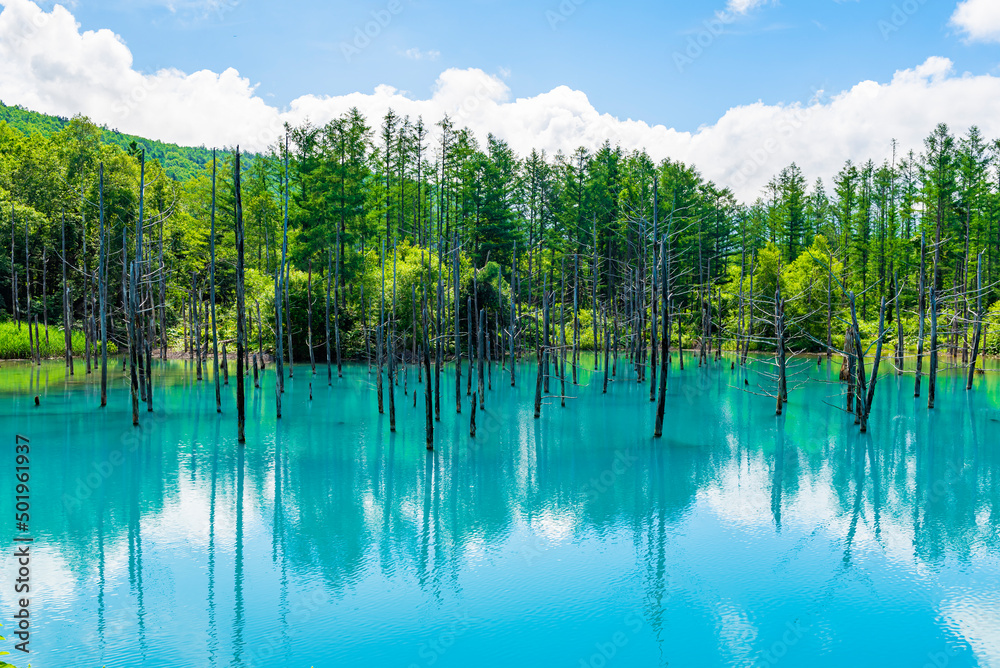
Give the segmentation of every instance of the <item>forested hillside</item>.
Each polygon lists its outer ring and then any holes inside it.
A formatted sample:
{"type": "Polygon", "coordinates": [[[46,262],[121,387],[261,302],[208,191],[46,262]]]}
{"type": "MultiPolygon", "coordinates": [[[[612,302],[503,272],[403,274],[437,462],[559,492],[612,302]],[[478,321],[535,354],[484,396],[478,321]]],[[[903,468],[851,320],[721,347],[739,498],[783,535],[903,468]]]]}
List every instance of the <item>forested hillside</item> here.
{"type": "MultiPolygon", "coordinates": [[[[136,151],[133,145],[146,151],[147,159],[159,161],[168,175],[175,179],[185,180],[193,176],[211,161],[211,151],[204,148],[185,147],[121,133],[106,128],[101,128],[101,142],[116,145],[126,150],[136,151]]],[[[31,111],[18,106],[6,106],[0,100],[0,122],[3,122],[27,135],[35,134],[52,135],[66,128],[70,123],[70,119],[43,114],[31,111]]]]}
{"type": "MultiPolygon", "coordinates": [[[[273,341],[275,277],[281,264],[287,195],[287,242],[296,355],[304,354],[309,282],[316,321],[323,322],[327,272],[341,272],[333,296],[347,354],[361,354],[370,345],[383,284],[400,303],[398,327],[411,332],[417,291],[443,278],[442,296],[431,291],[432,309],[454,309],[453,250],[460,249],[459,310],[470,294],[529,338],[535,330],[533,311],[546,290],[579,303],[582,329],[591,328],[596,312],[616,323],[642,317],[650,304],[635,297],[651,288],[665,252],[677,323],[690,335],[761,341],[774,330],[773,303],[778,283],[788,302],[790,342],[799,349],[818,350],[843,338],[849,292],[857,295],[858,318],[871,336],[883,296],[889,300],[888,323],[902,317],[905,332],[916,332],[923,255],[925,288],[931,288],[953,353],[968,346],[978,296],[986,307],[996,301],[1000,262],[1000,144],[977,131],[956,137],[945,124],[930,129],[923,146],[899,148],[894,159],[877,164],[863,155],[844,165],[831,183],[811,183],[794,163],[778,173],[755,202],[738,202],[731,191],[703,179],[695,166],[667,160],[656,164],[645,152],[628,153],[609,143],[595,151],[517,156],[505,141],[490,135],[484,144],[446,118],[429,127],[423,120],[395,116],[369,120],[354,110],[324,126],[290,127],[287,160],[283,145],[242,164],[242,204],[247,233],[247,303],[255,333],[260,305],[265,347],[273,341]],[[516,291],[518,313],[510,314],[510,290],[516,291]],[[975,292],[980,254],[982,291],[975,292]]],[[[140,149],[146,147],[143,208],[145,260],[157,334],[180,346],[195,304],[204,324],[209,290],[209,241],[213,207],[211,151],[179,148],[112,133],[81,118],[65,121],[3,106],[0,127],[0,207],[12,233],[0,239],[0,293],[7,318],[29,312],[53,322],[62,322],[63,256],[75,327],[94,326],[100,251],[100,207],[103,198],[108,304],[112,340],[123,341],[124,260],[134,257],[140,209],[140,149]]],[[[235,291],[233,155],[220,151],[217,167],[216,234],[219,319],[224,336],[233,336],[235,291]]],[[[997,335],[987,326],[988,347],[996,349],[997,335]]],[[[593,342],[593,330],[582,332],[583,343],[593,342]]],[[[887,342],[897,337],[898,327],[890,326],[887,342]]]]}

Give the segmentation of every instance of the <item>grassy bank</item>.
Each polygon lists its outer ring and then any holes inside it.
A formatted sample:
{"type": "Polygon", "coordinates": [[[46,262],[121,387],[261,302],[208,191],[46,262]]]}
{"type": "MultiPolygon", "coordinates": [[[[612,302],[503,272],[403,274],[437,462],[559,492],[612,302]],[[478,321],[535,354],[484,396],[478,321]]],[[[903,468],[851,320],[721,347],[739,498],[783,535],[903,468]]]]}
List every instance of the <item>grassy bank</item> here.
{"type": "MultiPolygon", "coordinates": [[[[27,324],[19,326],[13,322],[2,322],[0,326],[0,359],[8,360],[19,359],[31,359],[31,350],[27,324]]],[[[63,329],[50,326],[47,341],[44,327],[39,326],[39,333],[41,342],[40,349],[41,357],[46,358],[62,357],[65,352],[65,341],[63,329]]],[[[72,334],[72,343],[74,354],[81,355],[84,349],[84,334],[75,330],[72,334]]],[[[109,352],[116,352],[114,344],[109,344],[109,352]]]]}

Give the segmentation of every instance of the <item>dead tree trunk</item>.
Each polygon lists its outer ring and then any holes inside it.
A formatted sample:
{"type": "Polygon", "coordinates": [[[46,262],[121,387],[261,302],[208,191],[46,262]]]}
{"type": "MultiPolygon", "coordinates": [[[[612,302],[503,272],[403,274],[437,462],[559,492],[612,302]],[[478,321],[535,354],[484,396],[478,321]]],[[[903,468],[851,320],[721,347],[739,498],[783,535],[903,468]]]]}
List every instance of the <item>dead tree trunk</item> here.
{"type": "Polygon", "coordinates": [[[396,261],[396,249],[394,244],[393,289],[393,294],[392,307],[389,315],[387,351],[388,359],[388,380],[390,431],[395,433],[396,429],[395,406],[395,398],[394,396],[397,370],[396,366],[395,343],[396,293],[397,272],[396,261]]]}
{"type": "Polygon", "coordinates": [[[894,279],[895,309],[897,328],[897,337],[895,353],[895,359],[897,370],[897,375],[903,375],[904,357],[904,335],[902,318],[901,295],[898,278],[898,271],[894,271],[894,279]]]}
{"type": "Polygon", "coordinates": [[[101,237],[99,262],[100,310],[102,353],[101,384],[101,407],[105,407],[107,403],[107,379],[108,375],[107,352],[107,319],[106,315],[107,303],[107,278],[106,274],[107,256],[107,242],[105,232],[105,217],[103,191],[103,163],[99,168],[99,232],[101,237]]]}
{"type": "Polygon", "coordinates": [[[219,358],[216,311],[215,255],[215,229],[216,207],[216,154],[213,149],[212,199],[210,231],[210,301],[212,333],[214,377],[217,411],[221,415],[221,390],[219,374],[219,358]]]}
{"type": "Polygon", "coordinates": [[[438,249],[439,259],[437,289],[436,293],[437,299],[437,304],[435,322],[435,365],[434,388],[434,412],[435,420],[440,421],[440,410],[441,378],[443,363],[443,347],[444,339],[442,329],[442,317],[444,297],[444,291],[441,273],[442,266],[441,253],[438,249]]]}
{"type": "Polygon", "coordinates": [[[935,401],[936,383],[938,360],[938,338],[937,315],[937,291],[933,286],[930,291],[931,327],[931,340],[928,400],[928,408],[933,410],[935,401]]]}
{"type": "Polygon", "coordinates": [[[339,315],[339,297],[341,288],[340,283],[340,255],[338,254],[336,262],[334,292],[334,323],[335,351],[337,362],[338,374],[338,378],[342,378],[343,374],[342,369],[341,342],[340,338],[339,315]]]}
{"type": "Polygon", "coordinates": [[[196,276],[192,273],[192,295],[194,306],[193,310],[195,334],[196,365],[197,381],[203,380],[203,365],[202,360],[203,354],[203,344],[201,322],[202,297],[201,288],[196,285],[196,276]]]}
{"type": "Polygon", "coordinates": [[[508,338],[510,362],[510,383],[511,387],[515,387],[515,368],[517,361],[515,354],[515,347],[517,320],[515,299],[516,297],[515,289],[516,263],[516,247],[515,250],[515,262],[512,266],[512,279],[510,287],[511,292],[510,309],[510,320],[508,338]]]}
{"type": "Polygon", "coordinates": [[[848,384],[846,399],[846,409],[849,413],[853,413],[854,401],[855,368],[856,364],[855,359],[854,344],[855,338],[853,332],[853,328],[850,326],[846,328],[844,338],[844,347],[847,358],[847,376],[846,380],[848,384]]]}
{"type": "Polygon", "coordinates": [[[469,354],[469,363],[466,378],[466,384],[467,396],[471,396],[472,392],[472,381],[474,365],[473,356],[475,349],[473,345],[473,334],[476,330],[476,320],[478,316],[473,306],[473,301],[470,296],[467,300],[467,321],[468,325],[467,338],[467,342],[469,354]]]}
{"type": "Polygon", "coordinates": [[[916,365],[914,397],[916,398],[920,397],[921,389],[921,379],[924,349],[926,306],[925,273],[925,238],[923,233],[921,233],[921,242],[920,263],[918,283],[918,288],[919,292],[918,299],[919,320],[916,365]]]}
{"type": "MultiPolygon", "coordinates": [[[[287,251],[289,211],[289,169],[288,138],[286,134],[285,143],[284,168],[284,200],[283,237],[281,261],[276,273],[274,303],[277,329],[275,334],[277,386],[280,394],[284,392],[284,320],[282,310],[282,286],[285,279],[285,267],[287,260],[287,251]]],[[[280,398],[278,408],[278,417],[280,417],[280,398]]]]}
{"type": "Polygon", "coordinates": [[[313,310],[312,287],[312,259],[310,258],[308,262],[307,303],[308,301],[307,325],[308,329],[307,336],[307,343],[309,350],[310,362],[312,374],[316,376],[316,366],[313,342],[313,310]]]}
{"type": "MultiPolygon", "coordinates": [[[[544,357],[543,345],[540,340],[536,338],[537,364],[537,370],[534,409],[534,418],[538,420],[541,416],[541,412],[543,385],[543,355],[544,357]]],[[[547,316],[547,303],[548,299],[547,294],[543,293],[543,311],[547,316]]]]}
{"type": "Polygon", "coordinates": [[[330,322],[331,291],[332,275],[332,250],[328,248],[328,260],[326,288],[325,315],[325,347],[326,361],[328,373],[328,385],[332,387],[332,368],[330,322]]]}
{"type": "Polygon", "coordinates": [[[878,339],[876,345],[876,352],[870,379],[867,390],[867,395],[864,408],[864,412],[861,423],[861,433],[867,432],[867,426],[874,398],[882,352],[882,348],[885,335],[885,328],[884,328],[886,305],[886,299],[883,295],[881,302],[879,322],[878,339]]]}
{"type": "Polygon", "coordinates": [[[425,388],[425,413],[426,449],[433,450],[434,421],[430,354],[428,330],[428,314],[426,293],[426,289],[423,294],[422,315],[423,343],[423,365],[426,379],[425,388]]]}
{"type": "Polygon", "coordinates": [[[667,386],[667,380],[669,368],[669,350],[670,330],[669,323],[670,319],[667,289],[667,270],[665,244],[661,241],[660,262],[661,279],[660,283],[662,312],[662,331],[660,361],[659,391],[654,433],[654,438],[661,438],[664,418],[667,386]]]}
{"type": "Polygon", "coordinates": [[[455,392],[456,402],[456,413],[461,413],[462,400],[461,395],[462,365],[460,301],[460,260],[457,233],[453,245],[453,264],[454,318],[454,335],[456,378],[455,392]]]}
{"type": "Polygon", "coordinates": [[[290,261],[286,266],[286,274],[284,282],[284,311],[286,322],[286,330],[288,349],[288,377],[293,379],[294,369],[294,353],[292,333],[292,326],[290,302],[290,286],[291,264],[290,261]]]}
{"type": "MultiPolygon", "coordinates": [[[[20,316],[17,303],[18,299],[17,288],[17,272],[15,266],[15,213],[13,197],[11,197],[11,260],[10,264],[11,274],[11,298],[12,310],[16,324],[17,323],[20,329],[20,316]]],[[[86,227],[84,218],[83,230],[84,246],[84,263],[86,262],[86,227]]],[[[83,196],[81,190],[81,216],[85,215],[83,211],[83,196]]],[[[86,274],[86,269],[84,264],[84,274],[86,274]]]]}
{"type": "Polygon", "coordinates": [[[380,291],[379,322],[376,328],[376,364],[377,376],[376,380],[377,392],[377,401],[379,414],[384,414],[383,391],[383,342],[385,314],[385,244],[383,240],[381,251],[381,272],[380,291]]]}
{"type": "Polygon", "coordinates": [[[471,405],[470,428],[470,437],[475,439],[476,435],[476,421],[477,397],[473,394],[471,405]]]}
{"type": "Polygon", "coordinates": [[[829,256],[828,267],[828,279],[827,330],[827,351],[826,355],[828,360],[831,358],[832,352],[832,290],[833,274],[832,270],[833,256],[831,249],[829,256]]]}
{"type": "Polygon", "coordinates": [[[136,290],[136,264],[133,259],[129,276],[129,307],[127,316],[128,320],[130,368],[130,381],[133,426],[139,426],[139,406],[137,366],[138,362],[138,346],[136,290]]]}
{"type": "Polygon", "coordinates": [[[480,310],[479,315],[479,325],[477,329],[477,377],[480,408],[484,409],[485,381],[484,367],[485,363],[486,327],[486,308],[480,310]]]}
{"type": "Polygon", "coordinates": [[[976,367],[976,362],[978,357],[980,345],[983,319],[982,296],[982,253],[980,253],[977,259],[977,282],[976,293],[977,297],[976,318],[974,333],[974,338],[971,359],[969,365],[967,385],[967,390],[972,390],[976,367]]]}
{"type": "Polygon", "coordinates": [[[787,384],[785,350],[784,311],[784,306],[779,287],[775,294],[775,319],[776,341],[776,361],[778,373],[776,408],[776,414],[781,415],[783,411],[783,404],[787,399],[787,384]]]}
{"type": "Polygon", "coordinates": [[[866,432],[867,384],[865,369],[865,353],[860,336],[860,332],[856,312],[856,298],[852,291],[849,295],[853,328],[854,344],[857,360],[856,368],[857,382],[857,395],[855,399],[855,405],[856,423],[861,425],[861,430],[866,432]]]}
{"type": "Polygon", "coordinates": [[[607,394],[609,379],[610,351],[610,336],[609,332],[607,306],[603,309],[603,319],[604,367],[603,388],[602,393],[607,394]]]}
{"type": "MultiPolygon", "coordinates": [[[[578,385],[578,368],[580,360],[580,336],[579,299],[579,254],[574,254],[574,274],[573,315],[574,319],[573,326],[572,376],[572,381],[574,385],[578,385]]],[[[513,335],[513,302],[512,304],[511,334],[513,335]]]]}
{"type": "Polygon", "coordinates": [[[65,213],[61,216],[62,280],[62,293],[64,340],[64,348],[65,364],[68,370],[69,376],[73,376],[73,370],[72,329],[70,318],[70,291],[67,276],[67,269],[68,259],[66,254],[65,233],[65,213]]]}
{"type": "Polygon", "coordinates": [[[235,190],[235,240],[237,255],[236,277],[237,315],[237,411],[238,443],[245,444],[246,440],[245,429],[245,378],[244,367],[246,346],[245,333],[245,303],[244,248],[245,244],[243,215],[241,195],[241,166],[239,147],[236,151],[234,170],[235,190]]]}

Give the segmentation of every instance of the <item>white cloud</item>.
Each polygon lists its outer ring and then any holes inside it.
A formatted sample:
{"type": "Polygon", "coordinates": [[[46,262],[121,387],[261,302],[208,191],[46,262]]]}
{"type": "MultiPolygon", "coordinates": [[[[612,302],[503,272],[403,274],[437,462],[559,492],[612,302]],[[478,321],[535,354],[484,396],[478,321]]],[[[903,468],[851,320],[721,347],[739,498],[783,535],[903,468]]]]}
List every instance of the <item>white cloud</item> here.
{"type": "Polygon", "coordinates": [[[771,2],[773,0],[728,0],[727,5],[728,10],[741,14],[745,14],[758,7],[771,2]]]}
{"type": "Polygon", "coordinates": [[[429,61],[437,60],[441,54],[439,51],[435,50],[422,51],[417,48],[412,48],[402,52],[402,54],[407,58],[413,60],[431,60],[429,61]]]}
{"type": "Polygon", "coordinates": [[[255,85],[234,70],[186,73],[172,69],[146,74],[135,71],[129,48],[109,30],[81,32],[71,13],[61,6],[46,14],[29,0],[0,0],[0,99],[44,112],[69,116],[80,112],[111,128],[182,144],[231,146],[237,143],[250,150],[263,148],[281,135],[284,121],[325,123],[356,105],[375,125],[389,108],[432,125],[447,113],[482,139],[490,132],[506,140],[523,156],[533,148],[570,152],[579,145],[595,148],[608,139],[628,150],[646,148],[654,159],[671,158],[696,165],[708,179],[733,188],[742,200],[756,199],[769,178],[795,160],[809,179],[833,176],[847,160],[882,159],[890,155],[890,139],[898,139],[903,150],[922,148],[922,140],[938,122],[948,122],[958,133],[977,123],[987,136],[1000,137],[1000,76],[955,74],[951,60],[934,57],[911,69],[897,71],[888,82],[864,81],[841,93],[802,104],[767,104],[760,102],[734,107],[713,123],[689,133],[632,119],[623,120],[597,110],[583,92],[563,86],[529,97],[514,98],[505,80],[507,74],[492,75],[477,69],[447,69],[440,75],[428,99],[417,99],[387,84],[370,91],[334,96],[307,95],[296,99],[285,109],[275,108],[256,93],[255,85]]]}
{"type": "Polygon", "coordinates": [[[950,22],[965,33],[970,41],[1000,42],[1000,3],[995,0],[964,0],[958,4],[950,22]]]}
{"type": "Polygon", "coordinates": [[[139,0],[149,5],[163,7],[172,13],[184,17],[201,19],[214,18],[222,19],[226,13],[237,8],[241,0],[139,0]]]}

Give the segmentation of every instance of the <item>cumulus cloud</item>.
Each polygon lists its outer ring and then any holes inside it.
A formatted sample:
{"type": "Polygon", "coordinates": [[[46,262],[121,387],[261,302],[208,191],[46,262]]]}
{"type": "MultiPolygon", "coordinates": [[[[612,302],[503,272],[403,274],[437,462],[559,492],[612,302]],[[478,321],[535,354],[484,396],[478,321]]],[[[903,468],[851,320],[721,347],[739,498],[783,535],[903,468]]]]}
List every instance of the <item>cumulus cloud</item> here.
{"type": "Polygon", "coordinates": [[[887,82],[865,81],[834,95],[805,103],[769,104],[760,101],[732,108],[719,119],[691,132],[599,112],[583,92],[563,86],[529,97],[514,97],[505,80],[508,73],[490,74],[478,69],[446,69],[425,100],[384,84],[369,91],[333,96],[305,95],[280,110],[264,101],[252,83],[236,71],[186,73],[172,69],[146,74],[134,70],[131,52],[121,39],[108,30],[81,32],[72,14],[62,6],[45,13],[29,0],[0,0],[0,99],[44,112],[68,116],[79,113],[122,131],[188,145],[240,145],[251,150],[263,149],[283,134],[283,122],[324,124],[355,106],[376,125],[388,109],[433,124],[447,114],[483,139],[492,131],[524,156],[533,148],[569,153],[580,145],[594,149],[607,140],[628,150],[645,148],[657,160],[668,157],[696,165],[707,178],[734,190],[742,200],[754,200],[773,175],[795,160],[809,179],[833,176],[847,159],[888,158],[893,137],[905,148],[921,149],[923,138],[942,120],[960,132],[977,123],[987,136],[1000,136],[1000,76],[955,73],[952,61],[936,56],[915,67],[898,71],[887,82]]]}
{"type": "Polygon", "coordinates": [[[964,0],[958,4],[950,22],[964,32],[970,41],[1000,42],[1000,4],[995,0],[964,0]]]}

